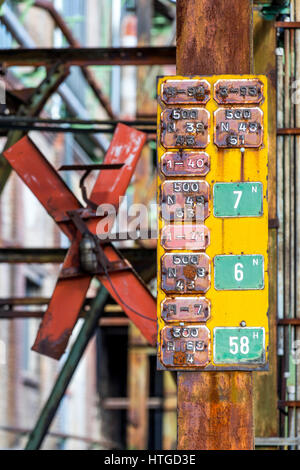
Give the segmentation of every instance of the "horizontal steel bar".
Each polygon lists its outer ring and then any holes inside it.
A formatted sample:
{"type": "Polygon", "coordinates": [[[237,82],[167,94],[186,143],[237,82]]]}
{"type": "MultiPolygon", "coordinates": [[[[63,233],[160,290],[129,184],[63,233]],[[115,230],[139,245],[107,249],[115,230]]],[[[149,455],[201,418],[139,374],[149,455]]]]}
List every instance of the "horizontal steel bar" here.
{"type": "Polygon", "coordinates": [[[294,437],[296,438],[288,437],[258,437],[256,438],[255,439],[255,446],[273,447],[274,446],[299,446],[300,444],[300,437],[294,437]]]}
{"type": "Polygon", "coordinates": [[[275,24],[274,24],[276,28],[293,29],[300,29],[300,22],[284,22],[280,21],[282,22],[275,22],[275,24]]]}
{"type": "Polygon", "coordinates": [[[0,298],[0,307],[3,306],[18,306],[23,305],[21,306],[28,305],[45,305],[49,303],[50,299],[47,297],[12,297],[7,298],[0,298]]]}
{"type": "MultiPolygon", "coordinates": [[[[7,319],[23,319],[38,318],[40,319],[44,317],[45,311],[41,311],[39,310],[35,311],[25,310],[4,310],[0,309],[0,320],[7,319]]],[[[129,318],[125,317],[104,317],[100,319],[99,324],[100,327],[125,327],[129,326],[130,322],[129,318]]],[[[84,318],[88,310],[86,312],[84,308],[79,315],[80,318],[84,318]]]]}
{"type": "Polygon", "coordinates": [[[299,326],[300,324],[300,318],[285,318],[281,319],[278,319],[277,324],[280,325],[292,325],[299,326]]]}
{"type": "Polygon", "coordinates": [[[0,309],[0,320],[19,319],[21,319],[42,318],[45,312],[43,311],[39,311],[19,310],[10,310],[0,309]]]}
{"type": "Polygon", "coordinates": [[[130,120],[119,120],[111,119],[107,120],[91,119],[65,118],[58,119],[27,116],[10,115],[8,116],[1,116],[1,123],[29,123],[52,124],[66,124],[99,125],[116,125],[120,123],[129,126],[151,126],[156,127],[156,122],[153,115],[151,120],[142,119],[130,120]]]}
{"type": "MultiPolygon", "coordinates": [[[[33,264],[48,263],[62,263],[64,260],[68,250],[64,248],[36,248],[0,247],[0,263],[8,263],[12,264],[27,263],[33,264]]],[[[156,248],[120,248],[119,251],[135,266],[136,261],[149,267],[148,261],[156,258],[155,257],[156,248]]]]}
{"type": "Polygon", "coordinates": [[[103,327],[116,327],[129,326],[129,325],[131,322],[128,317],[124,317],[126,316],[122,317],[102,317],[100,320],[100,326],[103,327]]]}
{"type": "Polygon", "coordinates": [[[284,407],[295,407],[300,408],[300,400],[289,400],[287,401],[283,400],[279,400],[278,402],[278,406],[279,408],[284,407]]]}
{"type": "MultiPolygon", "coordinates": [[[[47,126],[29,125],[7,124],[2,124],[0,120],[0,131],[9,130],[7,131],[16,130],[42,132],[66,133],[79,134],[95,134],[99,133],[112,134],[115,132],[115,127],[105,127],[101,128],[97,127],[75,127],[67,126],[69,127],[57,126],[47,126]]],[[[147,133],[156,133],[156,128],[143,128],[139,127],[135,129],[147,133]]]]}
{"type": "Polygon", "coordinates": [[[74,171],[74,170],[78,171],[82,170],[86,171],[95,170],[114,170],[122,168],[124,164],[91,164],[83,165],[85,164],[79,165],[81,164],[75,165],[77,164],[73,165],[63,165],[57,170],[60,171],[74,171]]]}
{"type": "MultiPolygon", "coordinates": [[[[102,400],[101,403],[102,407],[107,410],[124,410],[129,409],[130,399],[126,397],[110,397],[102,400]]],[[[146,405],[148,409],[164,409],[164,399],[159,397],[149,397],[147,400],[147,405],[146,405]]],[[[168,406],[168,411],[176,411],[176,405],[174,402],[174,406],[170,408],[168,406]]]]}
{"type": "Polygon", "coordinates": [[[278,128],[277,131],[277,135],[289,136],[289,135],[293,136],[294,135],[300,135],[300,128],[278,128]]]}
{"type": "Polygon", "coordinates": [[[34,248],[2,247],[0,250],[0,263],[59,263],[59,264],[63,262],[67,253],[67,249],[63,248],[34,248]]]}
{"type": "MultiPolygon", "coordinates": [[[[63,440],[70,439],[85,442],[88,444],[97,444],[104,447],[116,449],[120,449],[119,445],[115,442],[106,440],[100,440],[85,436],[81,436],[73,434],[69,434],[57,432],[50,431],[46,434],[51,437],[58,438],[63,440]]],[[[24,435],[31,433],[32,429],[10,426],[0,425],[0,430],[5,432],[17,434],[24,435]]]]}
{"type": "Polygon", "coordinates": [[[54,63],[61,62],[67,66],[112,65],[168,65],[176,63],[176,47],[143,47],[121,48],[43,48],[27,49],[23,48],[11,49],[0,49],[0,62],[4,67],[17,66],[48,66],[54,63]]]}

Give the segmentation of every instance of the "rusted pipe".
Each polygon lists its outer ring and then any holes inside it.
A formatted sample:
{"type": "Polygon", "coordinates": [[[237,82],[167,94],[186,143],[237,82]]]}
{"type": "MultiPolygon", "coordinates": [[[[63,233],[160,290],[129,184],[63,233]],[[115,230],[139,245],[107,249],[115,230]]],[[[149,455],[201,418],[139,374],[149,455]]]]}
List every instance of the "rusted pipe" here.
{"type": "MultiPolygon", "coordinates": [[[[80,42],[74,37],[72,32],[60,14],[56,9],[52,3],[46,0],[36,0],[33,5],[38,8],[42,9],[48,12],[53,20],[55,24],[61,31],[71,46],[75,48],[80,48],[81,46],[80,42]]],[[[92,71],[91,71],[84,66],[82,66],[81,69],[84,76],[91,87],[94,93],[99,101],[105,109],[107,113],[111,118],[115,118],[115,115],[112,110],[110,103],[108,99],[103,93],[92,71]]]]}

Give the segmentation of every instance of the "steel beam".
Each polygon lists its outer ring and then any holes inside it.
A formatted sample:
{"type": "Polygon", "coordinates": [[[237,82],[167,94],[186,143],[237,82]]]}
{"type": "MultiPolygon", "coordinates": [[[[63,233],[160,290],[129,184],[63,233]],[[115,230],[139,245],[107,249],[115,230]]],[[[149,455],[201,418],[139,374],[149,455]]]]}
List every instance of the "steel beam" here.
{"type": "Polygon", "coordinates": [[[300,22],[288,22],[290,21],[285,22],[281,21],[282,22],[276,22],[275,25],[276,28],[291,29],[300,29],[300,22]]]}
{"type": "MultiPolygon", "coordinates": [[[[178,450],[241,450],[252,449],[254,444],[253,427],[253,407],[252,372],[178,372],[178,450]]],[[[247,74],[252,71],[252,0],[188,0],[177,0],[177,73],[184,75],[201,75],[234,73],[247,74]]]]}
{"type": "MultiPolygon", "coordinates": [[[[78,267],[79,263],[78,253],[81,234],[71,222],[68,212],[83,209],[79,202],[44,156],[28,138],[24,138],[5,152],[5,156],[18,174],[36,196],[63,231],[69,238],[72,243],[64,262],[62,271],[55,288],[50,304],[41,324],[33,349],[38,352],[59,359],[63,353],[84,301],[91,280],[92,274],[83,274],[79,277],[67,278],[63,276],[66,271],[78,267]],[[65,295],[68,291],[73,294],[69,296],[65,295]],[[29,154],[30,160],[26,159],[29,154]]],[[[101,172],[94,186],[91,198],[95,204],[111,204],[117,209],[120,202],[119,198],[124,195],[131,178],[142,147],[145,141],[145,135],[120,123],[117,128],[105,159],[105,163],[125,163],[116,176],[114,170],[105,171],[105,175],[101,172]]],[[[151,344],[155,344],[156,330],[156,310],[155,301],[152,295],[130,266],[130,270],[122,272],[113,272],[109,277],[99,274],[99,279],[119,305],[138,327],[151,344]],[[133,300],[131,292],[136,293],[133,300]]],[[[102,247],[106,257],[110,262],[116,262],[121,260],[120,256],[110,243],[102,247]]],[[[95,234],[99,221],[98,217],[93,216],[87,222],[87,226],[91,232],[95,234]]]]}
{"type": "MultiPolygon", "coordinates": [[[[55,24],[62,32],[65,37],[71,46],[77,48],[82,46],[76,39],[73,35],[72,30],[68,26],[61,14],[57,11],[53,3],[47,0],[34,0],[34,6],[48,12],[55,24]]],[[[95,95],[106,111],[109,116],[113,118],[114,114],[111,108],[111,105],[108,99],[104,94],[93,72],[89,69],[82,67],[82,72],[93,91],[95,95]]]]}
{"type": "Polygon", "coordinates": [[[9,247],[0,247],[0,263],[8,263],[12,264],[17,263],[30,263],[35,264],[50,263],[59,264],[63,262],[67,252],[67,249],[63,248],[31,248],[9,247]]]}
{"type": "Polygon", "coordinates": [[[62,368],[58,376],[54,386],[44,407],[41,412],[36,424],[30,435],[25,450],[35,450],[39,449],[46,435],[62,399],[70,382],[78,364],[91,338],[95,331],[104,308],[108,295],[106,289],[102,286],[92,304],[91,309],[78,335],[62,368]]]}
{"type": "MultiPolygon", "coordinates": [[[[24,263],[38,264],[49,263],[59,264],[63,262],[67,253],[67,248],[29,248],[7,247],[5,248],[0,248],[0,263],[8,263],[12,264],[17,263],[17,264],[24,263]]],[[[123,255],[127,259],[134,265],[135,269],[139,272],[146,268],[149,270],[149,266],[155,257],[156,249],[152,248],[144,248],[140,247],[138,248],[120,248],[119,250],[123,255]]],[[[117,241],[117,239],[113,239],[110,241],[117,241]]]]}
{"type": "Polygon", "coordinates": [[[166,65],[175,64],[176,58],[176,47],[124,47],[122,48],[45,48],[27,49],[23,48],[13,49],[0,49],[0,62],[4,67],[19,66],[49,66],[59,61],[66,66],[81,66],[102,65],[117,65],[121,66],[130,65],[166,65]]]}
{"type": "MultiPolygon", "coordinates": [[[[21,104],[17,112],[18,116],[30,116],[32,117],[38,115],[41,111],[49,98],[57,89],[67,76],[69,73],[69,68],[56,62],[45,78],[31,95],[26,104],[21,104]]],[[[11,173],[11,167],[2,154],[0,157],[0,195],[11,173]]],[[[4,147],[3,152],[6,150],[19,140],[27,131],[21,129],[15,130],[8,131],[7,140],[4,147]]]]}

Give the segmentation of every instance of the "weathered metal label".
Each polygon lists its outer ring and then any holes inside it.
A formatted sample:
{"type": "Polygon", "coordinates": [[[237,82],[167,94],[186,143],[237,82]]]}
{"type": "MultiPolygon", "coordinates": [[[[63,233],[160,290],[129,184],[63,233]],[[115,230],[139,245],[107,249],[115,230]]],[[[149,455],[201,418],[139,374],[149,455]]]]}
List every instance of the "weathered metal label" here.
{"type": "Polygon", "coordinates": [[[168,108],[161,113],[161,144],[166,148],[204,148],[208,145],[209,141],[210,114],[206,109],[197,107],[189,108],[183,107],[185,108],[168,108]]]}
{"type": "Polygon", "coordinates": [[[210,357],[210,331],[204,326],[196,325],[194,326],[166,326],[161,331],[161,362],[168,367],[178,367],[204,366],[209,363],[210,357]]]}
{"type": "Polygon", "coordinates": [[[206,181],[194,180],[168,180],[163,183],[161,187],[161,208],[162,218],[167,221],[181,221],[185,220],[192,221],[203,221],[209,216],[209,199],[210,189],[209,185],[206,181]]]}
{"type": "Polygon", "coordinates": [[[206,176],[210,169],[210,158],[208,154],[204,152],[184,152],[167,152],[162,155],[160,165],[161,171],[164,175],[168,177],[179,176],[206,176]]]}
{"type": "Polygon", "coordinates": [[[263,83],[258,79],[223,79],[217,81],[214,85],[214,97],[215,101],[219,104],[260,104],[263,98],[263,83]]]}
{"type": "Polygon", "coordinates": [[[205,322],[209,319],[210,315],[210,303],[208,299],[204,297],[189,297],[181,296],[183,297],[165,298],[161,304],[161,315],[163,319],[166,323],[181,322],[188,322],[192,323],[196,322],[205,322]]]}
{"type": "Polygon", "coordinates": [[[264,288],[264,257],[261,255],[219,255],[214,257],[214,284],[216,290],[260,290],[264,288]]]}
{"type": "Polygon", "coordinates": [[[216,327],[213,331],[213,359],[215,363],[223,364],[230,363],[235,364],[242,363],[246,364],[257,363],[265,363],[265,332],[264,328],[258,327],[245,327],[241,328],[235,327],[216,327]]]}
{"type": "Polygon", "coordinates": [[[210,97],[210,84],[205,80],[200,80],[186,79],[184,80],[167,80],[162,84],[161,91],[161,97],[162,101],[166,104],[205,104],[209,101],[210,97]]]}
{"type": "Polygon", "coordinates": [[[158,369],[185,371],[267,370],[269,346],[268,321],[268,158],[268,79],[261,75],[224,75],[206,76],[171,76],[159,77],[157,83],[158,110],[157,115],[157,198],[158,208],[157,283],[158,369]],[[242,329],[238,352],[234,351],[235,334],[231,335],[231,349],[228,360],[225,340],[223,352],[218,349],[216,358],[221,357],[220,363],[213,356],[213,340],[215,328],[242,329]],[[200,360],[197,356],[196,345],[188,344],[190,328],[200,325],[207,328],[211,339],[209,343],[210,353],[200,360]],[[244,337],[248,328],[254,326],[264,330],[265,342],[256,349],[249,339],[249,354],[244,337]],[[191,348],[195,349],[194,357],[187,354],[191,348]],[[170,327],[176,327],[175,338],[170,327]]]}
{"type": "Polygon", "coordinates": [[[213,188],[213,211],[215,217],[260,217],[263,213],[263,185],[259,182],[241,182],[239,183],[216,183],[213,188]]]}
{"type": "Polygon", "coordinates": [[[174,224],[170,225],[167,225],[162,228],[161,235],[161,243],[164,248],[168,250],[176,250],[180,249],[189,250],[205,250],[210,242],[210,234],[209,229],[204,225],[196,224],[174,224]]]}
{"type": "Polygon", "coordinates": [[[210,263],[210,259],[205,253],[165,253],[161,260],[161,289],[166,293],[179,293],[183,294],[200,293],[204,293],[210,288],[210,274],[211,268],[210,263]]]}
{"type": "Polygon", "coordinates": [[[235,107],[237,108],[220,108],[215,111],[214,116],[215,121],[214,136],[214,143],[221,148],[240,148],[244,147],[257,148],[261,146],[263,141],[263,113],[261,109],[257,107],[249,108],[235,107]]]}

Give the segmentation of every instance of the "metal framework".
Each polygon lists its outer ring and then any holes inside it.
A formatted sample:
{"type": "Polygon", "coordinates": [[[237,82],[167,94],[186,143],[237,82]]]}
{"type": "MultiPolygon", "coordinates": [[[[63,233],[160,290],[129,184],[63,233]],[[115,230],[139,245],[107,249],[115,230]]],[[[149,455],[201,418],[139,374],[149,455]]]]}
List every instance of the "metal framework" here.
{"type": "MultiPolygon", "coordinates": [[[[18,140],[30,130],[42,132],[103,133],[116,131],[113,141],[104,161],[109,164],[113,161],[114,148],[123,144],[123,151],[119,163],[125,164],[119,172],[118,186],[113,193],[108,192],[112,180],[107,173],[105,180],[100,174],[90,200],[96,204],[106,202],[118,207],[118,197],[125,192],[146,138],[143,134],[131,168],[127,165],[128,155],[125,151],[125,146],[142,132],[149,134],[148,138],[155,138],[155,124],[153,120],[143,120],[119,123],[111,109],[110,104],[92,75],[85,67],[91,65],[174,65],[176,61],[176,47],[94,48],[82,48],[49,2],[37,0],[35,6],[47,9],[68,40],[72,47],[57,49],[20,49],[0,50],[0,63],[3,69],[15,66],[44,66],[48,68],[47,78],[38,88],[30,93],[30,100],[20,107],[15,117],[4,117],[1,121],[0,129],[3,135],[8,131],[5,156],[11,165],[40,200],[62,230],[72,240],[69,252],[60,248],[48,249],[0,248],[0,262],[45,263],[65,263],[52,298],[18,299],[0,299],[0,318],[43,318],[42,324],[34,349],[57,359],[63,353],[72,330],[78,318],[86,318],[83,326],[34,429],[30,435],[26,449],[38,449],[48,430],[61,399],[90,338],[97,326],[127,326],[131,323],[127,317],[102,317],[108,290],[127,315],[139,328],[150,343],[154,345],[156,310],[155,300],[128,263],[127,258],[134,264],[134,254],[124,250],[123,256],[110,244],[101,245],[96,270],[92,273],[82,272],[78,257],[80,241],[84,233],[95,234],[98,221],[93,206],[83,209],[73,194],[69,192],[56,172],[27,137],[18,140]],[[94,92],[106,110],[111,121],[87,120],[58,120],[37,118],[47,100],[67,76],[69,66],[80,66],[94,92]],[[32,180],[25,179],[25,170],[29,170],[32,176],[48,175],[54,185],[53,200],[49,205],[50,187],[38,188],[32,180]],[[95,300],[85,298],[93,274],[100,280],[102,286],[95,300]],[[64,303],[66,289],[78,292],[78,296],[72,299],[72,308],[64,303]],[[29,306],[48,306],[47,312],[41,311],[15,310],[16,306],[29,306]],[[136,290],[134,307],[124,284],[136,290]],[[120,271],[113,271],[112,263],[119,263],[120,271]],[[49,323],[50,311],[54,314],[55,319],[49,323]],[[104,200],[104,193],[109,194],[109,198],[104,200]],[[138,128],[125,128],[124,124],[138,128]],[[83,127],[71,127],[74,123],[83,127]]],[[[178,35],[178,67],[183,73],[190,74],[192,66],[202,71],[205,62],[206,73],[212,73],[218,70],[234,72],[234,63],[239,71],[241,62],[248,71],[249,61],[249,51],[239,47],[238,53],[242,55],[233,62],[224,63],[223,50],[217,51],[209,57],[208,53],[191,60],[184,50],[188,42],[187,30],[182,29],[184,36],[178,35]]],[[[282,22],[275,22],[275,28],[284,30],[287,58],[293,39],[293,35],[300,27],[300,21],[282,22]]],[[[290,139],[300,135],[299,123],[287,120],[278,124],[277,134],[279,138],[290,139]]],[[[299,437],[284,438],[256,438],[256,446],[299,446],[299,437]]],[[[198,376],[188,378],[182,375],[178,378],[182,388],[179,397],[181,404],[188,394],[198,389],[198,376]]],[[[287,400],[283,383],[278,408],[291,416],[295,409],[300,408],[299,400],[287,400]]],[[[283,334],[287,340],[287,328],[300,326],[300,318],[284,316],[278,319],[277,325],[285,329],[283,334]]],[[[129,409],[131,405],[128,400],[108,398],[102,405],[108,409],[129,409]]],[[[4,187],[10,172],[10,166],[0,157],[0,192],[4,187]]],[[[215,35],[211,28],[201,38],[207,47],[215,48],[215,35]]],[[[166,409],[161,400],[151,397],[147,401],[146,406],[152,409],[166,409]]],[[[255,1],[256,4],[268,4],[279,9],[285,7],[286,1],[255,1]]],[[[211,392],[211,385],[205,377],[202,386],[207,393],[211,392]]],[[[273,214],[270,222],[270,228],[278,228],[278,221],[273,214]]],[[[243,377],[241,388],[245,389],[249,384],[248,378],[243,377]]],[[[178,17],[181,24],[184,11],[180,8],[178,17]]],[[[176,406],[173,402],[166,407],[172,411],[176,406]]],[[[181,446],[185,445],[182,427],[181,434],[181,446]]],[[[237,37],[231,32],[233,47],[237,37]]],[[[173,12],[165,11],[171,18],[173,12]]],[[[154,256],[151,250],[149,259],[154,256]]],[[[288,104],[285,111],[289,112],[288,104]]]]}

